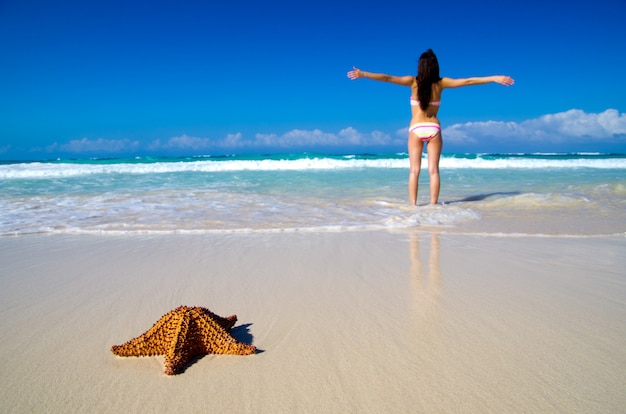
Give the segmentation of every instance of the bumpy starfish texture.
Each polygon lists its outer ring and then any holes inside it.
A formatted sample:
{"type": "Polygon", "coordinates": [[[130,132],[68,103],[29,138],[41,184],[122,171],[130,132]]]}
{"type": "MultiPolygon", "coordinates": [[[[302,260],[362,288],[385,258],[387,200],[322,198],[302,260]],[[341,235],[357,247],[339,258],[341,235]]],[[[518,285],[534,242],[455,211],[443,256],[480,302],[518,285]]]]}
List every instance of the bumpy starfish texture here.
{"type": "Polygon", "coordinates": [[[232,337],[228,331],[233,327],[237,320],[236,314],[225,318],[215,314],[203,307],[194,307],[180,306],[161,317],[150,329],[140,336],[120,345],[112,346],[111,351],[117,356],[144,356],[165,355],[165,374],[172,375],[176,374],[194,357],[206,354],[224,354],[247,355],[256,353],[256,347],[239,342],[232,337]]]}

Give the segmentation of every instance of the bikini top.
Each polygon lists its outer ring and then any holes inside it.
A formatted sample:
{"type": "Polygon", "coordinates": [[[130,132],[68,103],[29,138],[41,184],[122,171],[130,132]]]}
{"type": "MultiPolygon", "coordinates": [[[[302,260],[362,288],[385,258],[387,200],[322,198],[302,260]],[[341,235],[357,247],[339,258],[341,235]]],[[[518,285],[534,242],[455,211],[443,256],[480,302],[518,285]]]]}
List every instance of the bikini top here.
{"type": "MultiPolygon", "coordinates": [[[[411,107],[412,106],[419,106],[420,102],[421,101],[414,99],[416,98],[411,97],[410,100],[411,107]]],[[[440,101],[431,101],[429,104],[429,105],[436,106],[440,106],[440,101]]]]}

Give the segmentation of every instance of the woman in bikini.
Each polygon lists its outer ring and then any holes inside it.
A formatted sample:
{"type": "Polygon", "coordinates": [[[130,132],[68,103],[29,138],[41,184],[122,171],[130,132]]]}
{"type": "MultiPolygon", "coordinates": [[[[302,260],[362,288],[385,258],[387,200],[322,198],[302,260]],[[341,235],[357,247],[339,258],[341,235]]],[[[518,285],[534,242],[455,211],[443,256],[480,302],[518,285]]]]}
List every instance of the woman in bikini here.
{"type": "Polygon", "coordinates": [[[437,58],[433,51],[429,49],[420,56],[417,76],[392,76],[387,74],[366,72],[354,67],[352,71],[348,72],[348,77],[353,80],[363,78],[411,87],[411,102],[412,117],[409,129],[408,142],[408,148],[410,163],[410,171],[408,183],[409,198],[412,205],[417,205],[418,182],[421,166],[422,153],[425,143],[428,149],[428,167],[430,178],[430,199],[432,204],[437,204],[440,190],[439,161],[443,144],[440,123],[437,116],[440,105],[441,96],[443,89],[491,83],[498,83],[508,87],[513,84],[514,80],[507,76],[474,77],[461,79],[443,78],[439,77],[439,66],[437,58]]]}

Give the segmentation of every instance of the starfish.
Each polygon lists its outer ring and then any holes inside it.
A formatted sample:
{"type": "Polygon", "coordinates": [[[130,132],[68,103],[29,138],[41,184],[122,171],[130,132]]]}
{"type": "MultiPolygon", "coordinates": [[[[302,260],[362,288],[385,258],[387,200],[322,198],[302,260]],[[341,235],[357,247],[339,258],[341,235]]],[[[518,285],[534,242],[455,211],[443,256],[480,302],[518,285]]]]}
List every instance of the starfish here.
{"type": "Polygon", "coordinates": [[[241,343],[234,339],[228,332],[237,321],[237,316],[221,317],[202,307],[194,307],[180,306],[161,317],[150,329],[140,336],[120,345],[116,345],[111,348],[112,353],[119,356],[142,356],[165,355],[165,374],[170,375],[176,374],[193,358],[199,355],[212,354],[224,354],[247,355],[256,353],[256,346],[241,343]]]}

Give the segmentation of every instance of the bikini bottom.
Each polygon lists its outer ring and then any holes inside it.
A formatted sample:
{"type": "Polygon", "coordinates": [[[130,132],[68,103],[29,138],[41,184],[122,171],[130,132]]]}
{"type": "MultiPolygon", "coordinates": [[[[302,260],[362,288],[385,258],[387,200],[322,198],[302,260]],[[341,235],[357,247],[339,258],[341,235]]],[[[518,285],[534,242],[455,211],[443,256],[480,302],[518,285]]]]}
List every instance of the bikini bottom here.
{"type": "Polygon", "coordinates": [[[432,122],[417,122],[419,123],[412,124],[409,129],[409,132],[414,134],[422,141],[427,142],[436,137],[441,132],[441,128],[439,124],[432,122]]]}

